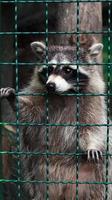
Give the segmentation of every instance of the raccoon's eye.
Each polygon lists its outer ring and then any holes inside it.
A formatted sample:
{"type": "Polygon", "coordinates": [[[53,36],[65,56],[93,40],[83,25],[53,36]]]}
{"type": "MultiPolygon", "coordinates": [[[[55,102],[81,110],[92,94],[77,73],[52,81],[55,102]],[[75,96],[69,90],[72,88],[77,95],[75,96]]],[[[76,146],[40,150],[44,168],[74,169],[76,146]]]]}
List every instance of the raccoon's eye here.
{"type": "Polygon", "coordinates": [[[69,67],[64,67],[63,70],[65,74],[69,74],[73,72],[73,69],[69,67]]]}
{"type": "Polygon", "coordinates": [[[54,68],[51,66],[48,67],[48,72],[49,74],[52,73],[52,72],[54,68]]]}

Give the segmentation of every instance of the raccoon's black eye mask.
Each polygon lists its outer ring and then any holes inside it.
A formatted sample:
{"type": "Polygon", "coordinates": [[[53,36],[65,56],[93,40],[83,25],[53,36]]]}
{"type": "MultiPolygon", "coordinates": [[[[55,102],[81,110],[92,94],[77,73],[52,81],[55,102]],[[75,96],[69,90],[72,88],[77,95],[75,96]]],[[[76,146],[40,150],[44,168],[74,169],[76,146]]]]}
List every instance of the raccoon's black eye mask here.
{"type": "MultiPolygon", "coordinates": [[[[71,67],[67,66],[66,66],[64,67],[60,70],[59,69],[58,75],[59,75],[67,81],[73,84],[74,83],[78,82],[83,83],[85,83],[86,84],[88,80],[88,76],[85,74],[79,71],[78,73],[77,69],[72,69],[71,67]]],[[[43,69],[40,73],[39,71],[39,77],[41,81],[45,84],[47,80],[49,75],[50,75],[53,71],[54,75],[56,70],[51,66],[50,66],[47,68],[48,67],[44,68],[43,69]]]]}
{"type": "Polygon", "coordinates": [[[72,83],[75,82],[75,83],[78,82],[86,82],[88,80],[88,76],[85,74],[81,72],[76,69],[72,69],[71,67],[67,66],[65,67],[63,67],[61,74],[62,77],[67,81],[72,83]]]}
{"type": "Polygon", "coordinates": [[[40,73],[39,71],[39,76],[40,80],[44,83],[46,83],[47,79],[47,78],[52,72],[54,68],[51,66],[50,66],[47,68],[48,67],[44,68],[43,69],[40,73]]]}

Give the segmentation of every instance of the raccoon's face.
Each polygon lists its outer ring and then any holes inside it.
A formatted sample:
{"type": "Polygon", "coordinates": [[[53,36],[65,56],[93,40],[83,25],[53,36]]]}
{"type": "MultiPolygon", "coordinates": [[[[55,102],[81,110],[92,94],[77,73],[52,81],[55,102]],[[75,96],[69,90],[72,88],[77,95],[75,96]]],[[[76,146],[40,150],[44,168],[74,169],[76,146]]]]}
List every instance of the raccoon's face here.
{"type": "Polygon", "coordinates": [[[48,67],[48,77],[46,82],[46,86],[49,92],[64,93],[62,92],[72,91],[72,92],[77,90],[79,86],[80,89],[87,85],[88,81],[88,74],[86,74],[86,72],[82,70],[83,71],[78,71],[77,67],[75,66],[76,65],[72,66],[69,64],[60,64],[56,65],[52,65],[48,67]]]}
{"type": "MultiPolygon", "coordinates": [[[[76,48],[70,46],[66,47],[58,46],[51,46],[48,50],[48,65],[46,66],[42,66],[38,71],[40,79],[45,85],[46,83],[47,90],[50,92],[60,93],[74,91],[84,90],[84,89],[88,84],[89,80],[91,76],[91,71],[93,71],[93,67],[84,65],[76,65],[77,61],[77,55],[76,48]]],[[[103,45],[99,43],[92,45],[87,52],[83,49],[80,49],[79,53],[78,58],[79,63],[90,63],[94,62],[97,56],[101,51],[103,47],[103,45]]],[[[45,58],[45,50],[46,48],[44,44],[40,42],[32,42],[31,46],[33,50],[38,56],[40,62],[43,62],[45,58]]]]}

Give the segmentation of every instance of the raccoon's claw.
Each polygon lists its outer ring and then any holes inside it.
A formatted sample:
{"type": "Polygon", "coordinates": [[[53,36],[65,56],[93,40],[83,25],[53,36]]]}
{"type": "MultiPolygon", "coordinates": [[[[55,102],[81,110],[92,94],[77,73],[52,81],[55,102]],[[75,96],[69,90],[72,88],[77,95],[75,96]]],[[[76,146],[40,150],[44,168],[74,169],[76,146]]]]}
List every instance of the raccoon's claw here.
{"type": "Polygon", "coordinates": [[[1,88],[0,91],[0,98],[5,98],[3,97],[8,98],[10,96],[15,96],[15,89],[8,87],[6,88],[1,88]]]}
{"type": "Polygon", "coordinates": [[[103,156],[102,153],[102,151],[94,149],[91,149],[87,151],[87,158],[90,162],[90,160],[98,161],[103,158],[101,157],[103,156]]]}

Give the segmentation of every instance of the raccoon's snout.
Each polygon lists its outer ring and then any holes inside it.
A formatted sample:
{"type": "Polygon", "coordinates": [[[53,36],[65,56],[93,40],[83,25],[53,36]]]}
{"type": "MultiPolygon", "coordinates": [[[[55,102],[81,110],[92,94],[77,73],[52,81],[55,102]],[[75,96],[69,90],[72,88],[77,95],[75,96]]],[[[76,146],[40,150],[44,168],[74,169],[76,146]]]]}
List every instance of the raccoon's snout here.
{"type": "Polygon", "coordinates": [[[51,82],[47,83],[46,85],[48,92],[55,92],[56,88],[56,87],[55,83],[51,82]]]}

